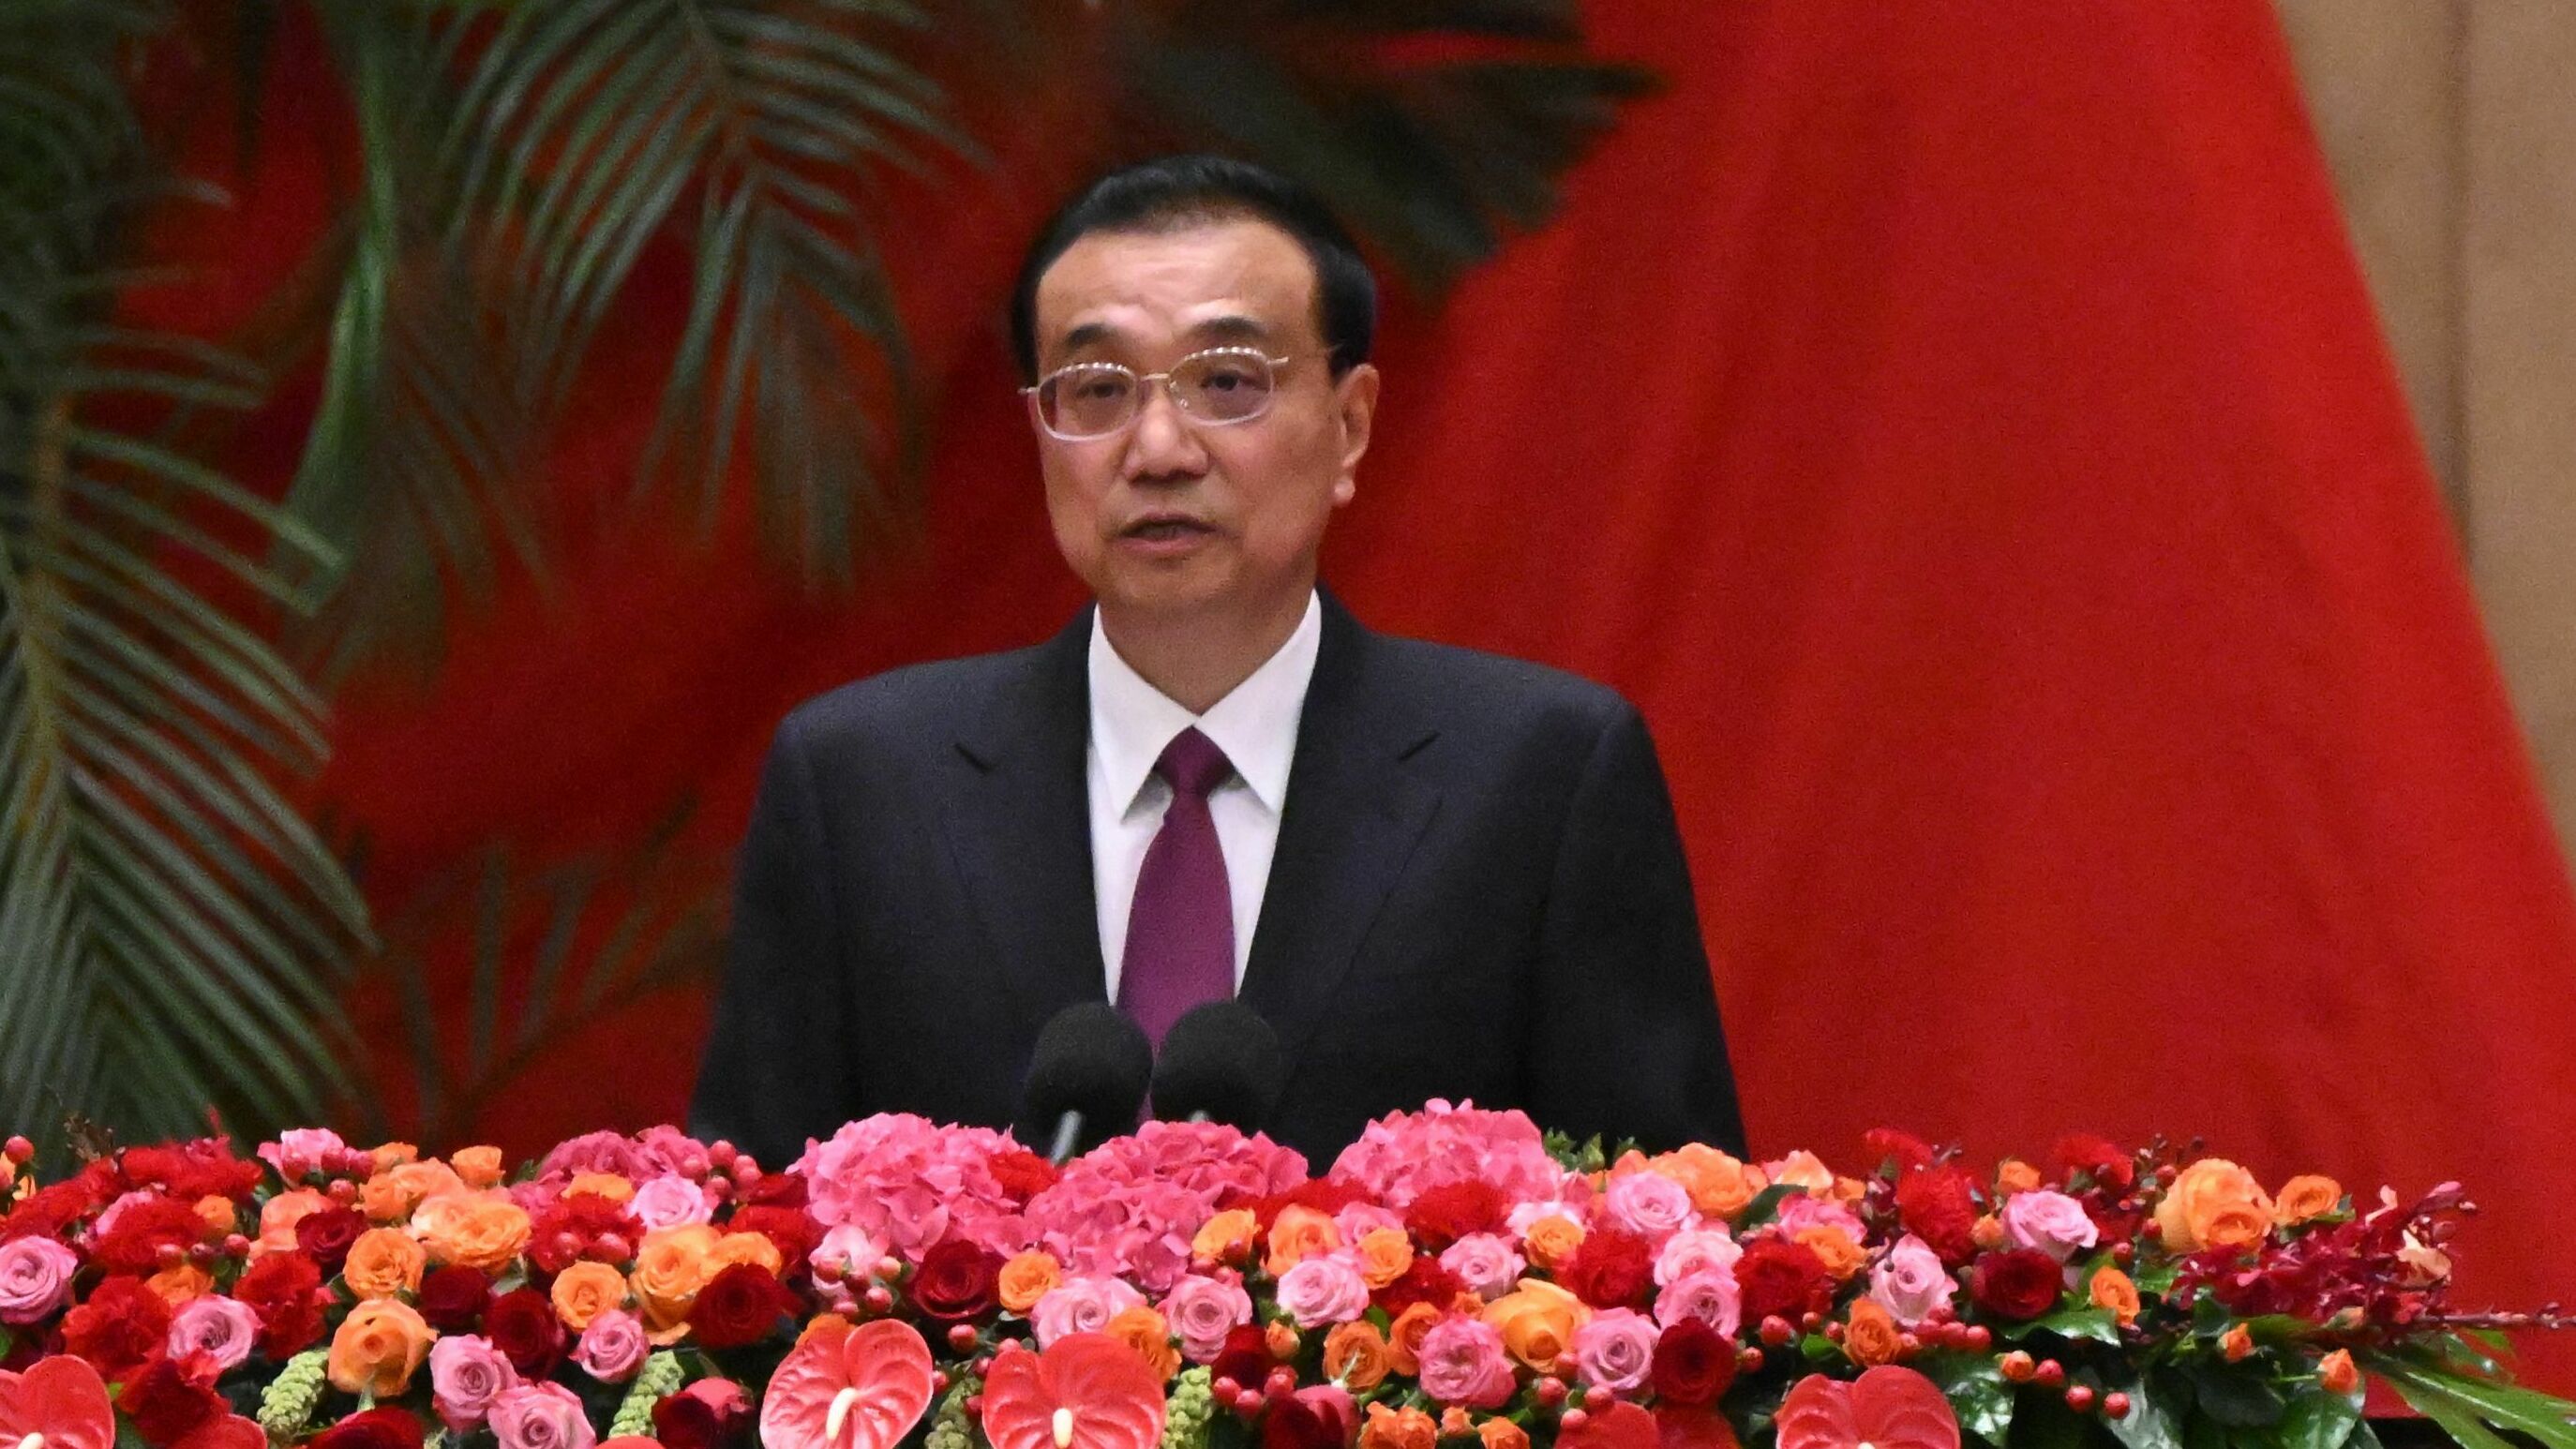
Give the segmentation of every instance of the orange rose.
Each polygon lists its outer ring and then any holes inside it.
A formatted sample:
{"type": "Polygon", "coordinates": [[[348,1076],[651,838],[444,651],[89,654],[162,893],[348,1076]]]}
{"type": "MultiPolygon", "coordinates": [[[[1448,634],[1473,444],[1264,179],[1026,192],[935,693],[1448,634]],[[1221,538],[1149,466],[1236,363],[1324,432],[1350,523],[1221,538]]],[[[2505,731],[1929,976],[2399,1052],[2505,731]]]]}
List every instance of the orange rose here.
{"type": "Polygon", "coordinates": [[[1191,1248],[1193,1256],[1210,1262],[1239,1265],[1250,1257],[1259,1230],[1256,1214],[1246,1209],[1233,1209],[1217,1213],[1204,1224],[1193,1237],[1191,1248]]]}
{"type": "Polygon", "coordinates": [[[413,1144],[395,1141],[381,1144],[371,1150],[371,1173],[381,1173],[392,1167],[418,1161],[418,1149],[413,1144]]]}
{"type": "Polygon", "coordinates": [[[2272,1227],[2273,1202],[2252,1174],[2233,1162],[2213,1158],[2200,1160],[2184,1168],[2158,1205],[2155,1219],[2163,1245],[2172,1253],[2192,1253],[2208,1248],[2246,1248],[2263,1240],[2272,1227]]]}
{"type": "Polygon", "coordinates": [[[1775,1184],[1785,1183],[1813,1193],[1822,1194],[1828,1192],[1833,1182],[1833,1174],[1813,1152],[1798,1150],[1766,1168],[1768,1179],[1775,1184]]]}
{"type": "Polygon", "coordinates": [[[261,1211],[258,1236],[252,1256],[261,1256],[269,1253],[294,1250],[297,1246],[295,1226],[305,1216],[332,1206],[327,1196],[316,1190],[299,1188],[280,1193],[269,1199],[261,1211]]]}
{"type": "Polygon", "coordinates": [[[796,1342],[800,1347],[809,1339],[823,1333],[844,1333],[854,1327],[850,1319],[835,1313],[821,1313],[808,1320],[800,1330],[796,1342]]]}
{"type": "Polygon", "coordinates": [[[1440,1435],[1445,1439],[1463,1438],[1474,1432],[1473,1420],[1465,1406],[1452,1404],[1444,1408],[1439,1420],[1440,1435]]]}
{"type": "Polygon", "coordinates": [[[1589,1321],[1592,1312],[1572,1292],[1539,1279],[1522,1279],[1517,1290],[1488,1305],[1481,1316],[1484,1322],[1500,1331],[1506,1351],[1521,1364],[1542,1373],[1552,1371],[1558,1359],[1568,1352],[1575,1331],[1589,1321]]]}
{"type": "Polygon", "coordinates": [[[1799,1230],[1793,1239],[1814,1252],[1836,1280],[1848,1280],[1867,1265],[1867,1252],[1840,1226],[1818,1225],[1799,1230]]]}
{"type": "Polygon", "coordinates": [[[1371,1289],[1382,1289],[1402,1278],[1413,1262],[1414,1254],[1409,1236],[1403,1228],[1383,1227],[1364,1232],[1356,1245],[1363,1279],[1371,1289]]]}
{"type": "Polygon", "coordinates": [[[1149,1306],[1137,1305],[1114,1314],[1102,1327],[1102,1331],[1128,1345],[1156,1375],[1158,1381],[1167,1382],[1179,1371],[1182,1357],[1172,1343],[1169,1327],[1163,1315],[1149,1306]]]}
{"type": "Polygon", "coordinates": [[[997,1276],[997,1295],[1002,1306],[1012,1313],[1027,1314],[1036,1303],[1061,1283],[1060,1264],[1050,1253],[1032,1250],[1019,1253],[1004,1263],[997,1276]]]}
{"type": "Polygon", "coordinates": [[[1526,1432],[1509,1419],[1497,1416],[1488,1418],[1476,1427],[1483,1449],[1530,1449],[1531,1442],[1526,1432]]]}
{"type": "Polygon", "coordinates": [[[360,1186],[359,1206],[373,1222],[397,1223],[410,1216],[425,1200],[448,1193],[469,1192],[461,1178],[445,1163],[434,1160],[423,1162],[403,1162],[379,1171],[360,1186]]]}
{"type": "Polygon", "coordinates": [[[2252,1354],[2255,1348],[2250,1332],[2243,1323],[2230,1326],[2221,1336],[2219,1342],[2223,1357],[2229,1363],[2240,1362],[2252,1354]]]}
{"type": "Polygon", "coordinates": [[[1854,1302],[1845,1329],[1842,1344],[1845,1353],[1856,1363],[1873,1367],[1894,1362],[1901,1354],[1900,1329],[1891,1314],[1874,1300],[1863,1298],[1854,1302]]]}
{"type": "Polygon", "coordinates": [[[217,1195],[209,1195],[199,1199],[194,1206],[200,1221],[204,1223],[210,1236],[228,1235],[237,1229],[239,1220],[236,1206],[230,1199],[217,1195]]]}
{"type": "Polygon", "coordinates": [[[1420,1370],[1418,1353],[1423,1337],[1443,1316],[1441,1309],[1427,1302],[1418,1302],[1409,1306],[1391,1322],[1387,1335],[1389,1363],[1394,1372],[1405,1377],[1417,1376],[1420,1370]]]}
{"type": "Polygon", "coordinates": [[[774,1241],[764,1234],[755,1232],[729,1232],[720,1237],[710,1254],[712,1262],[708,1275],[710,1279],[724,1267],[739,1263],[757,1266],[775,1277],[783,1275],[785,1261],[774,1241]]]}
{"type": "Polygon", "coordinates": [[[527,1212],[498,1190],[481,1195],[461,1188],[429,1197],[415,1210],[414,1224],[431,1256],[439,1262],[472,1267],[495,1276],[511,1264],[526,1246],[533,1227],[527,1212]]]}
{"type": "Polygon", "coordinates": [[[1856,1206],[1866,1197],[1869,1184],[1861,1179],[1838,1175],[1835,1179],[1829,1195],[1835,1201],[1845,1206],[1856,1206]]]}
{"type": "Polygon", "coordinates": [[[389,1398],[404,1392],[436,1335],[412,1307],[394,1299],[375,1299],[357,1305],[337,1330],[327,1352],[326,1371],[330,1382],[343,1392],[389,1398]]]}
{"type": "Polygon", "coordinates": [[[1420,1409],[1410,1408],[1392,1410],[1382,1403],[1370,1403],[1359,1436],[1359,1449],[1436,1449],[1439,1436],[1437,1422],[1420,1409]]]}
{"type": "Polygon", "coordinates": [[[1561,1215],[1551,1214],[1534,1220],[1525,1231],[1523,1240],[1529,1261],[1536,1267],[1553,1271],[1572,1255],[1584,1239],[1584,1231],[1580,1225],[1561,1215]]]}
{"type": "Polygon", "coordinates": [[[2125,1327],[2133,1324],[2141,1310],[2141,1301],[2135,1283],[2122,1270],[2106,1265],[2095,1272],[2089,1283],[2089,1300],[2093,1306],[2111,1310],[2120,1326],[2125,1327]]]}
{"type": "Polygon", "coordinates": [[[564,1188],[564,1196],[582,1194],[596,1196],[614,1203],[622,1204],[632,1199],[635,1190],[631,1180],[619,1174],[586,1172],[574,1174],[564,1188]]]}
{"type": "Polygon", "coordinates": [[[2001,1194],[2006,1196],[2035,1190],[2042,1185],[2042,1177],[2036,1166],[2018,1159],[2006,1159],[1997,1169],[1997,1186],[2001,1194]]]}
{"type": "Polygon", "coordinates": [[[655,1330],[680,1327],[699,1291],[717,1271],[711,1257],[721,1236],[715,1228],[702,1224],[685,1224],[653,1230],[645,1234],[628,1282],[643,1306],[645,1322],[655,1330]]]}
{"type": "Polygon", "coordinates": [[[2275,1203],[2275,1222],[2285,1226],[2302,1223],[2336,1212],[2341,1205],[2342,1189],[2334,1179],[2318,1175],[2300,1175],[2285,1184],[2275,1203]]]}
{"type": "Polygon", "coordinates": [[[341,1274],[350,1291],[361,1300],[385,1298],[418,1291],[428,1256],[421,1244],[400,1228],[380,1227],[361,1232],[350,1245],[341,1274]]]}
{"type": "Polygon", "coordinates": [[[1982,1215],[1975,1220],[1971,1228],[1971,1240],[1980,1248],[1989,1251],[1999,1250],[2007,1244],[2007,1237],[1997,1215],[1989,1213],[1982,1215]]]}
{"type": "Polygon", "coordinates": [[[2336,1349],[2320,1361],[2317,1374],[2320,1385],[2330,1393],[2340,1396],[2350,1395],[2359,1385],[2360,1375],[2351,1353],[2345,1349],[2336,1349]]]}
{"type": "Polygon", "coordinates": [[[1388,1342],[1373,1325],[1361,1319],[1338,1324],[1328,1332],[1323,1349],[1322,1367],[1326,1375],[1354,1394],[1363,1394],[1382,1383],[1392,1365],[1388,1342]]]}
{"type": "Polygon", "coordinates": [[[212,1291],[213,1279],[203,1268],[183,1262],[161,1270],[145,1280],[145,1286],[174,1308],[212,1291]]]}
{"type": "Polygon", "coordinates": [[[1266,1346],[1274,1359],[1284,1363],[1294,1358],[1302,1343],[1301,1336],[1293,1324],[1284,1319],[1275,1319],[1266,1326],[1264,1333],[1266,1346]]]}
{"type": "Polygon", "coordinates": [[[505,1163],[500,1147],[487,1145],[478,1145],[464,1148],[450,1154],[448,1160],[463,1182],[471,1188],[482,1189],[501,1185],[506,1172],[505,1163]]]}
{"type": "Polygon", "coordinates": [[[1288,1269],[1305,1258],[1329,1253],[1340,1248],[1343,1241],[1337,1226],[1329,1215],[1301,1205],[1290,1205],[1280,1211],[1268,1236],[1268,1251],[1264,1266],[1266,1272],[1275,1279],[1284,1275],[1288,1269]]]}
{"type": "Polygon", "coordinates": [[[1690,1194],[1695,1209],[1704,1215],[1731,1221],[1741,1216],[1754,1197],[1768,1184],[1760,1170],[1718,1149],[1694,1143],[1650,1160],[1648,1168],[1677,1182],[1690,1194]]]}
{"type": "Polygon", "coordinates": [[[624,1275],[606,1264],[585,1260],[570,1265],[557,1277],[550,1291],[550,1300],[560,1321],[575,1333],[582,1332],[601,1312],[622,1307],[629,1288],[624,1275]]]}

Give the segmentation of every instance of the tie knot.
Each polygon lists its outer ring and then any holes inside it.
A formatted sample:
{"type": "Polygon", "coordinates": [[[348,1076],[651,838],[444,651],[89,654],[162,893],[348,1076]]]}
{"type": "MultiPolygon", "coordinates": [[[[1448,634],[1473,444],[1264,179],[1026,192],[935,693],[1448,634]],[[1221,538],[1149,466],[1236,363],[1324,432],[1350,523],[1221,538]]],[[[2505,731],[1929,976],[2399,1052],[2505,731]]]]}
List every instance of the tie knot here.
{"type": "Polygon", "coordinates": [[[1185,730],[1171,741],[1156,762],[1154,772],[1168,782],[1177,794],[1202,799],[1233,773],[1233,767],[1220,748],[1193,726],[1185,730]]]}

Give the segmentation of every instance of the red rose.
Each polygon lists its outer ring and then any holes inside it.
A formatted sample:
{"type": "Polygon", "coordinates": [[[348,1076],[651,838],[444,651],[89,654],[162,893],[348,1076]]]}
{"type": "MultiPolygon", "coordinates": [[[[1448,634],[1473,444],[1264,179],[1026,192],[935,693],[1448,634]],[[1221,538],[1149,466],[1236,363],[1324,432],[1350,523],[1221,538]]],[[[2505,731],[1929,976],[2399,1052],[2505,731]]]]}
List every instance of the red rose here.
{"type": "Polygon", "coordinates": [[[1373,1295],[1375,1303],[1392,1319],[1416,1303],[1427,1302],[1445,1310],[1466,1287],[1462,1279],[1427,1252],[1416,1254],[1405,1273],[1373,1295]]]}
{"type": "Polygon", "coordinates": [[[304,1449],[418,1449],[425,1437],[423,1426],[416,1416],[404,1409],[387,1406],[352,1414],[305,1443],[304,1449]]]}
{"type": "Polygon", "coordinates": [[[172,1315],[168,1303],[138,1278],[124,1276],[106,1278],[86,1301],[70,1309],[62,1321],[65,1351],[88,1360],[106,1381],[126,1380],[164,1352],[172,1315]]]}
{"type": "Polygon", "coordinates": [[[2125,1192],[2135,1184],[2135,1166],[2133,1158],[2108,1139],[2088,1134],[2071,1134],[2057,1141],[2051,1154],[2061,1169],[2069,1173],[2080,1171],[2090,1174],[2096,1184],[2116,1194],[2125,1192]]]}
{"type": "Polygon", "coordinates": [[[489,1279],[478,1269],[461,1265],[447,1265],[426,1272],[417,1293],[416,1309],[430,1326],[442,1332],[470,1331],[482,1316],[491,1298],[489,1279]]]}
{"type": "Polygon", "coordinates": [[[1264,1330],[1257,1324],[1237,1325],[1228,1331],[1219,1354],[1211,1363],[1211,1379],[1232,1379],[1239,1388],[1261,1388],[1276,1362],[1270,1351],[1264,1330]]]}
{"type": "Polygon", "coordinates": [[[2018,1320],[2034,1319],[2050,1311],[2056,1304],[2064,1287],[2062,1266],[2046,1252],[2033,1248],[1987,1254],[1978,1260],[1972,1272],[1970,1291],[1979,1308],[1995,1316],[2018,1320]]]}
{"type": "Polygon", "coordinates": [[[267,1254],[252,1264],[235,1284],[231,1295],[253,1308],[261,1322],[258,1350],[270,1359],[281,1363],[317,1340],[324,1326],[322,1274],[311,1260],[298,1251],[267,1254]]]}
{"type": "Polygon", "coordinates": [[[524,1377],[538,1381],[549,1376],[561,1357],[565,1342],[564,1330],[547,1295],[525,1287],[496,1297],[484,1310],[484,1334],[524,1377]]]}
{"type": "Polygon", "coordinates": [[[769,1337],[796,1302],[794,1295],[768,1271],[754,1264],[734,1263],[724,1268],[700,1290],[687,1316],[698,1345],[710,1349],[731,1348],[758,1342],[769,1337]]]}
{"type": "Polygon", "coordinates": [[[154,1197],[132,1201],[114,1215],[114,1229],[102,1235],[90,1254],[92,1263],[108,1273],[147,1276],[168,1265],[164,1249],[183,1252],[206,1239],[207,1225],[190,1204],[165,1197],[154,1197]]]}
{"type": "Polygon", "coordinates": [[[1017,1201],[1024,1202],[1054,1184],[1059,1174],[1043,1156],[1023,1148],[998,1154],[990,1160],[990,1168],[999,1186],[1017,1201]]]}
{"type": "Polygon", "coordinates": [[[1651,1358],[1650,1379],[1657,1398],[1673,1404],[1705,1406],[1723,1395],[1737,1374],[1738,1360],[1736,1346],[1704,1321],[1684,1317],[1662,1332],[1651,1358]]]}
{"type": "Polygon", "coordinates": [[[181,1360],[159,1357],[125,1382],[117,1396],[117,1408],[132,1420],[140,1436],[155,1449],[166,1449],[229,1408],[225,1399],[210,1387],[219,1373],[212,1356],[198,1351],[181,1360]]]}
{"type": "Polygon", "coordinates": [[[925,1316],[937,1321],[953,1323],[978,1318],[997,1307],[996,1287],[1001,1258],[971,1243],[952,1239],[937,1244],[925,1255],[909,1286],[910,1298],[925,1316]]]}
{"type": "Polygon", "coordinates": [[[774,1206],[754,1206],[739,1209],[728,1222],[728,1231],[758,1233],[768,1238],[779,1251],[789,1272],[802,1270],[823,1237],[823,1229],[805,1209],[774,1206]]]}
{"type": "Polygon", "coordinates": [[[1502,1191],[1479,1179],[1435,1187],[1419,1195],[1406,1211],[1406,1226],[1425,1251],[1436,1255],[1455,1243],[1458,1239],[1475,1233],[1495,1231],[1503,1222],[1511,1204],[1502,1191]]]}
{"type": "Polygon", "coordinates": [[[1350,1394],[1337,1386],[1323,1385],[1300,1390],[1284,1399],[1273,1402],[1262,1417],[1261,1449],[1340,1449],[1352,1442],[1356,1413],[1350,1394]]]}
{"type": "Polygon", "coordinates": [[[1864,1146],[1873,1161],[1883,1163],[1892,1161],[1899,1173],[1932,1165],[1934,1154],[1930,1146],[1917,1137],[1893,1128],[1879,1127],[1864,1133],[1864,1146]]]}
{"type": "Polygon", "coordinates": [[[1762,1238],[1748,1245],[1734,1267],[1740,1290],[1740,1313],[1744,1323],[1758,1325],[1765,1317],[1778,1316],[1795,1324],[1805,1312],[1823,1311],[1829,1306],[1835,1280],[1821,1258],[1805,1245],[1773,1238],[1762,1238]]]}
{"type": "Polygon", "coordinates": [[[298,1249],[310,1257],[326,1277],[338,1273],[352,1244],[367,1227],[366,1219],[356,1210],[344,1206],[313,1211],[297,1221],[294,1230],[298,1249]]]}
{"type": "Polygon", "coordinates": [[[1653,1253],[1644,1238],[1616,1229],[1602,1228],[1585,1237],[1571,1258],[1554,1273],[1558,1283],[1594,1308],[1638,1307],[1652,1287],[1653,1253]]]}
{"type": "Polygon", "coordinates": [[[1976,1252],[1973,1234],[1977,1213],[1968,1176],[1958,1169],[1944,1166],[1907,1171],[1897,1180],[1895,1198],[1902,1225],[1929,1245],[1950,1267],[1966,1263],[1976,1252]]]}
{"type": "Polygon", "coordinates": [[[684,1392],[659,1398],[652,1411],[654,1437],[667,1449],[716,1449],[721,1433],[721,1422],[716,1411],[703,1400],[684,1392]]]}

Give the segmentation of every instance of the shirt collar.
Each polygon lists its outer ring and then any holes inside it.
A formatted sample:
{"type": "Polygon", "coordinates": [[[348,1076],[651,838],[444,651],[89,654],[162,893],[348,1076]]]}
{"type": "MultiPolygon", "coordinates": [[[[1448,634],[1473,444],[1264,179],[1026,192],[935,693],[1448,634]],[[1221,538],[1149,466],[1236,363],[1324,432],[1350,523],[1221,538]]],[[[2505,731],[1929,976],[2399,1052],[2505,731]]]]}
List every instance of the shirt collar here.
{"type": "Polygon", "coordinates": [[[1139,675],[1111,646],[1095,610],[1088,659],[1091,742],[1104,768],[1105,780],[1122,810],[1134,803],[1166,745],[1193,724],[1224,752],[1240,778],[1265,808],[1275,814],[1282,809],[1303,703],[1318,657],[1321,632],[1320,600],[1310,593],[1308,608],[1288,639],[1245,680],[1201,716],[1194,716],[1139,675]]]}

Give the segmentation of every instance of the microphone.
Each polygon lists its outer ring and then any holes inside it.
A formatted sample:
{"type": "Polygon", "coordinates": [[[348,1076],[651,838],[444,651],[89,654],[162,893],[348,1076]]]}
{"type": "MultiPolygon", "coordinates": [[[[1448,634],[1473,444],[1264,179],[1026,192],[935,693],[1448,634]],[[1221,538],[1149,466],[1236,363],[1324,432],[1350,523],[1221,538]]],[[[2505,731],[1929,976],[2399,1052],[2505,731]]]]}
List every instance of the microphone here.
{"type": "Polygon", "coordinates": [[[1098,1000],[1067,1007],[1049,1021],[1039,1035],[1023,1087],[1019,1133],[1025,1142],[1049,1141],[1049,1161],[1058,1164],[1133,1127],[1153,1073],[1152,1046],[1141,1027],[1110,1003],[1098,1000]]]}
{"type": "Polygon", "coordinates": [[[1249,1132],[1259,1130],[1268,1120],[1285,1086],[1285,1060],[1275,1031],[1257,1012],[1230,998],[1206,1003],[1182,1015],[1166,1033],[1152,1076],[1151,1098],[1156,1117],[1166,1120],[1215,1121],[1249,1132]]]}

